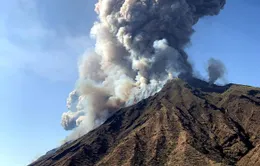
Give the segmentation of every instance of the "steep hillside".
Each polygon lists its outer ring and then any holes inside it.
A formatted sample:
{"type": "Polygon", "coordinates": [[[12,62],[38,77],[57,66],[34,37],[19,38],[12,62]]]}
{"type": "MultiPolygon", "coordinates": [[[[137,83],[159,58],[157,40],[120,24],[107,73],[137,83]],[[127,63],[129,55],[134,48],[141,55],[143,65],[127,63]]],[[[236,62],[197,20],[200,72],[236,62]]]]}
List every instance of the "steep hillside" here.
{"type": "Polygon", "coordinates": [[[252,87],[232,84],[221,86],[211,85],[203,81],[192,78],[185,81],[178,79],[170,80],[159,93],[130,107],[120,109],[102,125],[79,139],[65,145],[54,152],[42,157],[30,166],[89,166],[93,165],[100,166],[142,166],[179,165],[183,166],[210,165],[223,165],[260,166],[260,89],[252,87]]]}

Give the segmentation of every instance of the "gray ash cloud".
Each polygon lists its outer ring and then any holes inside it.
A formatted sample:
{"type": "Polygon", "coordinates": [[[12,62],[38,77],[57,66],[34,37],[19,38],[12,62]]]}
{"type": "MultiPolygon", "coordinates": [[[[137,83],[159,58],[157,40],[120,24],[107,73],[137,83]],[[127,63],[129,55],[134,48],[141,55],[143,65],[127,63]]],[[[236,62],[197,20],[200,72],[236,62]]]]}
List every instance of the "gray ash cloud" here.
{"type": "Polygon", "coordinates": [[[77,96],[77,106],[72,110],[63,114],[63,119],[70,123],[61,122],[66,129],[71,129],[76,126],[74,135],[80,135],[99,125],[112,113],[119,108],[133,103],[157,92],[172,75],[184,74],[192,76],[193,71],[192,67],[188,60],[188,56],[184,50],[185,46],[190,42],[190,38],[194,31],[193,25],[197,23],[199,19],[205,16],[217,15],[224,6],[226,1],[224,0],[99,0],[95,9],[99,17],[98,21],[94,23],[91,32],[92,37],[96,39],[96,46],[94,52],[91,52],[84,57],[79,66],[79,79],[74,93],[78,95],[70,95],[68,99],[69,103],[77,96]],[[74,126],[67,126],[71,124],[74,126]]]}
{"type": "Polygon", "coordinates": [[[224,75],[226,70],[225,65],[219,60],[217,60],[213,58],[212,58],[208,60],[208,65],[207,70],[209,78],[209,83],[215,83],[218,79],[223,78],[224,75]]]}

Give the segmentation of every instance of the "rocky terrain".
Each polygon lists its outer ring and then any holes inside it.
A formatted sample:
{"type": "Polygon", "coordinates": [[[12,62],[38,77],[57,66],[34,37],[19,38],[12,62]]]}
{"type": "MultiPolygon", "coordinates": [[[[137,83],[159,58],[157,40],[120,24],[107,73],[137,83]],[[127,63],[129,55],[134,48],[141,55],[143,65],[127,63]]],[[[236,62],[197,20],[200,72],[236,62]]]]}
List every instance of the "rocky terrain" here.
{"type": "Polygon", "coordinates": [[[176,79],[169,81],[159,93],[140,102],[130,107],[120,109],[103,124],[99,127],[80,138],[70,143],[64,145],[52,153],[47,153],[29,166],[137,166],[192,166],[223,165],[260,166],[260,88],[256,88],[242,85],[230,84],[223,86],[219,86],[207,83],[197,79],[191,78],[184,81],[181,79],[176,79]]]}

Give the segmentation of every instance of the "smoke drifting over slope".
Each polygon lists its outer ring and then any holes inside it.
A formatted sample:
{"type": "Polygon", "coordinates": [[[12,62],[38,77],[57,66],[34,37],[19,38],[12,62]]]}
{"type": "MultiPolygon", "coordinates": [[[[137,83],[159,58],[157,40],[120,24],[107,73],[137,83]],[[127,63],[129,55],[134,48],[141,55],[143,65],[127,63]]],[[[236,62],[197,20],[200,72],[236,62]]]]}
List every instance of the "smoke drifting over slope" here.
{"type": "Polygon", "coordinates": [[[94,24],[90,34],[96,39],[96,47],[94,52],[89,53],[84,57],[79,66],[79,78],[76,90],[71,93],[68,99],[68,109],[70,110],[62,115],[62,126],[67,130],[77,127],[74,134],[78,135],[82,134],[99,125],[112,113],[119,108],[132,104],[159,91],[166,81],[174,75],[183,74],[191,76],[193,71],[191,65],[188,61],[188,56],[184,50],[185,45],[190,42],[190,37],[194,31],[192,27],[201,17],[208,15],[214,15],[218,14],[225,4],[225,0],[100,0],[96,5],[95,10],[99,16],[99,21],[94,24]]]}
{"type": "Polygon", "coordinates": [[[226,70],[224,64],[220,61],[213,58],[211,58],[210,60],[209,58],[207,72],[208,72],[209,78],[209,82],[212,83],[213,83],[224,76],[226,70]]]}

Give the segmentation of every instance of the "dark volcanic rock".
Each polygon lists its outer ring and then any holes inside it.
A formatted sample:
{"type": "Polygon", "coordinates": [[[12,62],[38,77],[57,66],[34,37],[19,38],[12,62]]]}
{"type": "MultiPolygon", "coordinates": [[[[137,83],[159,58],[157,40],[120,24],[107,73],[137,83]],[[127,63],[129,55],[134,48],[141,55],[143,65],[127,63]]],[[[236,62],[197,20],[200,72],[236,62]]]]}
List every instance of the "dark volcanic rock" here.
{"type": "Polygon", "coordinates": [[[99,166],[142,166],[179,165],[183,166],[210,165],[223,165],[260,166],[260,89],[247,86],[237,85],[231,84],[224,86],[211,85],[203,81],[193,78],[189,78],[184,81],[177,79],[168,82],[160,92],[153,96],[146,99],[131,107],[120,109],[101,126],[73,142],[65,145],[57,150],[56,152],[42,157],[30,166],[90,166],[94,165],[99,166]]]}

